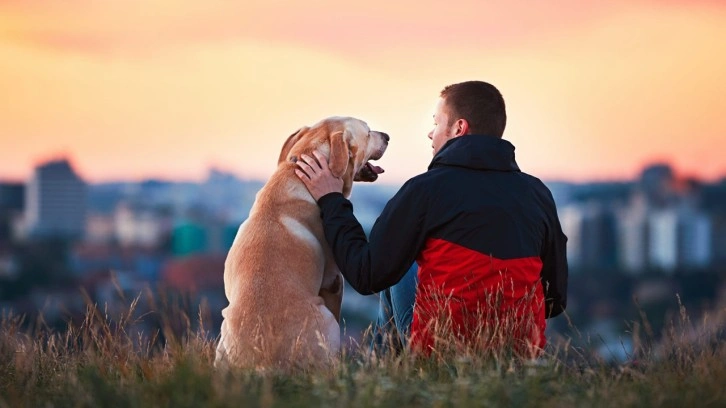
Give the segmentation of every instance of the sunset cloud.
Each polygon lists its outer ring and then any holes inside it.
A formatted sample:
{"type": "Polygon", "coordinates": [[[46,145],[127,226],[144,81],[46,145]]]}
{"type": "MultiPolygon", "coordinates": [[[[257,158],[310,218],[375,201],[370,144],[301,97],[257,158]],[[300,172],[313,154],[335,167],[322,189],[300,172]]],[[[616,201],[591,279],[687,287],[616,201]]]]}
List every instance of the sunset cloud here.
{"type": "Polygon", "coordinates": [[[356,115],[394,137],[384,161],[387,182],[399,182],[426,169],[430,155],[430,141],[426,138],[436,97],[444,84],[478,78],[497,84],[506,98],[510,120],[505,136],[516,144],[521,167],[540,176],[573,179],[631,177],[649,160],[669,160],[685,172],[706,177],[726,175],[726,165],[717,153],[726,146],[725,92],[726,9],[719,1],[564,2],[522,1],[492,4],[472,0],[455,2],[372,1],[341,4],[333,1],[288,2],[106,1],[72,1],[7,1],[0,4],[0,89],[8,96],[0,100],[0,140],[7,157],[0,166],[0,177],[26,177],[34,162],[53,155],[70,154],[88,180],[128,177],[201,177],[209,164],[218,164],[249,177],[267,177],[273,170],[281,142],[292,130],[331,115],[356,115]]]}

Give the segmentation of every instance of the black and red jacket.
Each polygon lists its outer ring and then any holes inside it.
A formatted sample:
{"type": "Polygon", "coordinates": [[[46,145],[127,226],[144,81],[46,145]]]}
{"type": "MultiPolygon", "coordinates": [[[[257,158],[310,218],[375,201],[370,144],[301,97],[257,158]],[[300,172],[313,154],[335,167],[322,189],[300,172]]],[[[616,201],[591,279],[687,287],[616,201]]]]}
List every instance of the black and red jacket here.
{"type": "Polygon", "coordinates": [[[545,319],[559,314],[565,309],[568,272],[566,257],[566,238],[561,229],[552,195],[540,180],[520,171],[515,161],[514,146],[506,140],[490,136],[466,135],[449,140],[433,159],[426,172],[409,180],[388,203],[372,228],[369,241],[353,213],[352,204],[339,193],[327,194],[319,200],[325,233],[341,272],[354,289],[365,295],[381,291],[397,283],[415,260],[418,264],[418,285],[411,332],[411,346],[431,347],[433,341],[428,326],[447,300],[446,310],[464,336],[476,322],[467,321],[473,310],[480,311],[478,319],[514,310],[517,316],[529,316],[534,324],[521,335],[535,346],[544,347],[545,319]],[[499,293],[495,306],[490,303],[495,292],[499,293]],[[486,307],[498,309],[492,313],[486,307]]]}

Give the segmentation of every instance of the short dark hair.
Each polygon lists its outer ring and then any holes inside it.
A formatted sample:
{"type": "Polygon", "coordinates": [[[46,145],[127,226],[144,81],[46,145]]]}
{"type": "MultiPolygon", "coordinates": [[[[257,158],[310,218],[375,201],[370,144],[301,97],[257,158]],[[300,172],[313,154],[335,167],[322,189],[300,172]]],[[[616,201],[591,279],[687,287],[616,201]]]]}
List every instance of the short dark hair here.
{"type": "Polygon", "coordinates": [[[506,124],[506,112],[504,99],[498,89],[491,84],[481,81],[468,81],[446,86],[441,92],[441,97],[445,99],[448,110],[450,122],[462,118],[469,123],[469,133],[502,137],[506,124]]]}

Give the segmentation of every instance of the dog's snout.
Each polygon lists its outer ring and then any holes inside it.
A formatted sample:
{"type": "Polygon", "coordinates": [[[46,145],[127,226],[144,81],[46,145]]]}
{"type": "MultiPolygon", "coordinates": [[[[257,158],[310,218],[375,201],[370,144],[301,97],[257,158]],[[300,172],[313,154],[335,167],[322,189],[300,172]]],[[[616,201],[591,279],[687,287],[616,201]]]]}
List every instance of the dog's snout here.
{"type": "Polygon", "coordinates": [[[388,143],[390,139],[390,137],[387,133],[383,132],[379,132],[381,135],[383,139],[386,143],[388,143]]]}

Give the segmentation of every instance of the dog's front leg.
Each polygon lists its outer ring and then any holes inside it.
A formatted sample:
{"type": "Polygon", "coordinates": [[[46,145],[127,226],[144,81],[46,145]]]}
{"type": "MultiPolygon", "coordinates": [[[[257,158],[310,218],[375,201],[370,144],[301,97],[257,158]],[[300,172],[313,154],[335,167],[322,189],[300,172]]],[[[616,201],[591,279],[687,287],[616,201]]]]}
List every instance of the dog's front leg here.
{"type": "Polygon", "coordinates": [[[319,296],[322,297],[325,305],[332,313],[339,324],[340,322],[340,316],[342,304],[343,290],[344,286],[342,273],[336,270],[334,277],[330,282],[324,282],[319,292],[319,296]]]}

